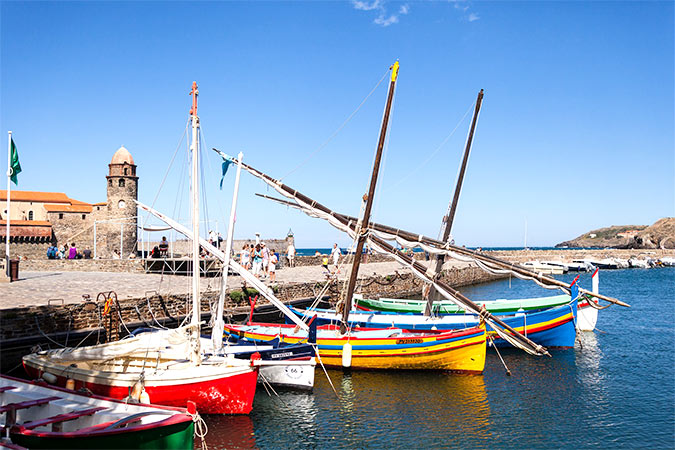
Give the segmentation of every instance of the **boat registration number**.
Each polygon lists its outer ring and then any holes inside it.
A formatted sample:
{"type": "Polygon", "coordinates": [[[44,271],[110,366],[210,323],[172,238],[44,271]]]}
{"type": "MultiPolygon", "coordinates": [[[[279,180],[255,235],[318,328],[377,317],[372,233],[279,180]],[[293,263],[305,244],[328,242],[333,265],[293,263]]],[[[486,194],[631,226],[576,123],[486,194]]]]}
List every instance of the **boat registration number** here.
{"type": "Polygon", "coordinates": [[[419,339],[415,338],[417,339],[398,339],[396,342],[396,344],[419,344],[423,343],[423,339],[419,339]]]}

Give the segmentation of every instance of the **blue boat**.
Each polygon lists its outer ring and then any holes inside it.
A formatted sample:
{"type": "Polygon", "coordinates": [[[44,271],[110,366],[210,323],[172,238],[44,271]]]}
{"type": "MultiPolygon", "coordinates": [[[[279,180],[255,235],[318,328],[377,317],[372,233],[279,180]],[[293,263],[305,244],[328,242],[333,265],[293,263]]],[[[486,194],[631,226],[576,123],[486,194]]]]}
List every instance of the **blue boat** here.
{"type": "MultiPolygon", "coordinates": [[[[494,314],[508,325],[536,343],[549,348],[574,347],[576,335],[577,301],[576,298],[567,304],[553,308],[527,313],[494,314]]],[[[477,326],[480,322],[480,318],[473,314],[446,314],[442,316],[432,317],[414,313],[400,313],[364,311],[354,311],[349,314],[349,322],[351,327],[358,328],[397,328],[414,331],[443,331],[477,326]]],[[[316,316],[319,325],[340,323],[342,316],[334,310],[320,309],[299,310],[295,308],[290,308],[293,312],[307,319],[316,316]]],[[[496,346],[501,347],[512,347],[500,337],[488,323],[487,327],[488,336],[493,338],[496,346]]]]}

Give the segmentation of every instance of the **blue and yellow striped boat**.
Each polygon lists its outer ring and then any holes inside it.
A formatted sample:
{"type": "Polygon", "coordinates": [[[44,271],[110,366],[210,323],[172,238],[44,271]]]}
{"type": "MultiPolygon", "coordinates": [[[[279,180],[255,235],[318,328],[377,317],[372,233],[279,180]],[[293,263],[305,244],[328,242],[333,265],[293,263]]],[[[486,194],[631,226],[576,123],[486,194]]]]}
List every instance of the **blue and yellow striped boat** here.
{"type": "MultiPolygon", "coordinates": [[[[341,367],[348,366],[355,369],[386,369],[443,370],[467,373],[482,373],[484,369],[486,349],[486,327],[482,325],[463,329],[440,332],[406,331],[398,328],[366,329],[352,328],[347,335],[341,335],[338,327],[334,325],[318,326],[316,339],[320,360],[327,367],[341,367]],[[345,365],[345,357],[350,361],[345,365]]],[[[260,342],[266,342],[279,338],[282,342],[295,343],[308,341],[308,333],[288,324],[253,324],[247,325],[225,325],[225,334],[231,337],[260,342]]]]}
{"type": "MultiPolygon", "coordinates": [[[[495,315],[517,331],[538,344],[547,347],[574,347],[576,336],[577,299],[563,305],[552,308],[530,312],[520,312],[495,315]]],[[[481,320],[478,316],[471,314],[446,314],[435,317],[414,313],[402,313],[363,311],[350,312],[349,319],[350,326],[364,329],[393,327],[411,331],[445,331],[477,326],[481,320]]],[[[333,310],[319,309],[300,310],[291,308],[299,316],[309,318],[316,315],[319,325],[336,324],[340,323],[342,317],[333,310]]],[[[495,345],[502,347],[510,347],[511,345],[498,336],[488,323],[487,328],[489,336],[494,338],[495,345]]]]}

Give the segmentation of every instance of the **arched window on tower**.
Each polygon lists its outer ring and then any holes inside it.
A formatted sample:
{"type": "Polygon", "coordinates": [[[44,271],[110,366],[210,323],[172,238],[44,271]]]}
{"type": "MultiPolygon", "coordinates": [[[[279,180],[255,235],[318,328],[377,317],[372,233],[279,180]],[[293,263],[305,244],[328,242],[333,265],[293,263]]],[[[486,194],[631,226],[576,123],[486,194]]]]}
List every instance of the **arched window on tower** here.
{"type": "Polygon", "coordinates": [[[112,188],[113,183],[112,179],[109,179],[108,182],[109,182],[109,186],[111,186],[112,188]]]}
{"type": "Polygon", "coordinates": [[[34,215],[33,211],[29,211],[28,216],[28,220],[30,221],[34,220],[34,215]]]}
{"type": "Polygon", "coordinates": [[[125,167],[124,170],[124,175],[128,175],[128,168],[125,167]]]}
{"type": "Polygon", "coordinates": [[[124,187],[125,185],[125,181],[124,179],[120,179],[119,182],[119,187],[124,187]]]}

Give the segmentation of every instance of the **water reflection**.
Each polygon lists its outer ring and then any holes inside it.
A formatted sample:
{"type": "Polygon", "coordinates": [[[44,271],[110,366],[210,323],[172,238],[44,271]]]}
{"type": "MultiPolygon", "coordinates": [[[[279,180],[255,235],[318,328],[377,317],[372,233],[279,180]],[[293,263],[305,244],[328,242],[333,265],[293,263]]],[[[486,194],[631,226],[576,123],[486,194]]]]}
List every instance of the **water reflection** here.
{"type": "MultiPolygon", "coordinates": [[[[208,432],[205,439],[209,449],[215,450],[228,449],[250,449],[257,448],[254,431],[253,421],[249,416],[243,415],[232,416],[220,415],[208,415],[203,417],[208,427],[208,432]]],[[[201,443],[198,437],[195,440],[195,448],[201,448],[201,443]]]]}

